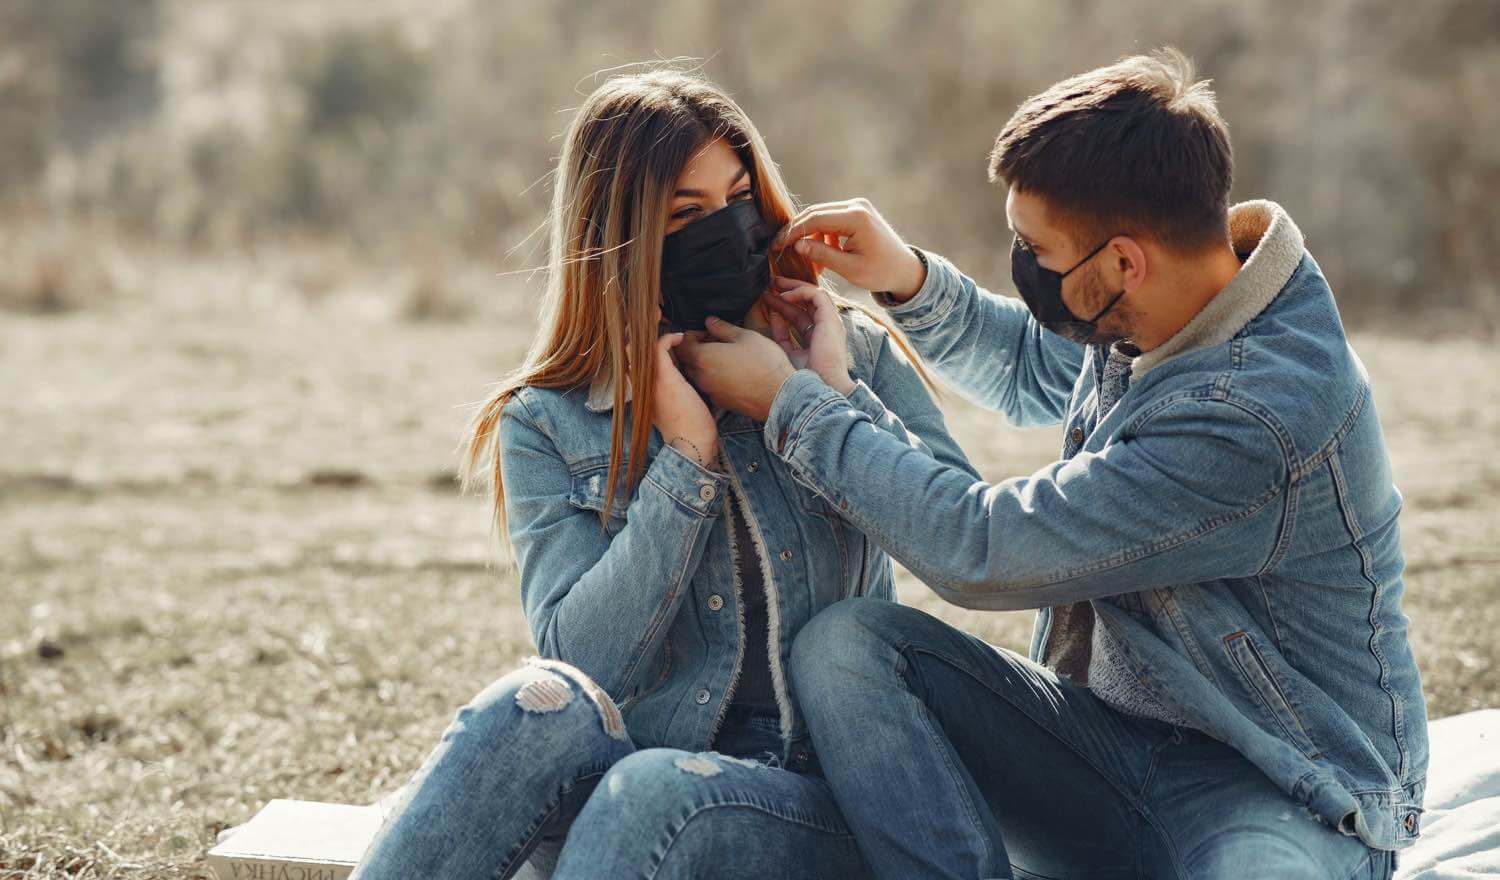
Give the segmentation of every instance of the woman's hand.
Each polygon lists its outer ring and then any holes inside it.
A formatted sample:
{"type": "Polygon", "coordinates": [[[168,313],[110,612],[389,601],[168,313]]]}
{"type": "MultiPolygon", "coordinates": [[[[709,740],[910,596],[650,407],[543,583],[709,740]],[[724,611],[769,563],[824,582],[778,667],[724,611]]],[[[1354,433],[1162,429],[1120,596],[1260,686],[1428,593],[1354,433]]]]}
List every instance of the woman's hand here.
{"type": "Polygon", "coordinates": [[[812,369],[831,387],[846,395],[855,387],[849,372],[846,328],[830,295],[823,288],[793,279],[777,276],[773,284],[780,292],[778,296],[766,298],[772,311],[772,337],[786,352],[795,367],[812,369]],[[794,327],[806,346],[802,349],[794,349],[789,333],[794,327]]]}
{"type": "MultiPolygon", "coordinates": [[[[717,425],[708,407],[698,392],[683,375],[675,360],[673,351],[683,340],[686,334],[678,332],[661,335],[656,341],[656,356],[653,380],[653,422],[664,441],[703,467],[712,469],[712,463],[717,457],[717,425]]],[[[627,359],[631,349],[627,344],[627,359]]]]}

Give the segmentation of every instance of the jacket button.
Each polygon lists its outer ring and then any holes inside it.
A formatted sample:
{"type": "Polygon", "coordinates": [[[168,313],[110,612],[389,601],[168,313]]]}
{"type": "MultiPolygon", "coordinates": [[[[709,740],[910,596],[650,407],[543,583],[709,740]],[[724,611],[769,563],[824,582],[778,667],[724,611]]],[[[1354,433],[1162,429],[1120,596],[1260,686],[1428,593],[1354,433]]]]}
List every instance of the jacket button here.
{"type": "Polygon", "coordinates": [[[1070,430],[1070,438],[1073,444],[1077,445],[1081,445],[1084,439],[1084,432],[1082,428],[1075,426],[1070,430]]]}
{"type": "Polygon", "coordinates": [[[719,611],[723,608],[724,602],[722,596],[718,594],[713,594],[708,598],[707,603],[710,610],[715,612],[719,611]]]}
{"type": "Polygon", "coordinates": [[[793,555],[791,549],[783,549],[779,554],[781,561],[789,561],[793,555]]]}
{"type": "Polygon", "coordinates": [[[712,501],[716,494],[716,488],[711,484],[706,483],[700,485],[698,493],[701,500],[705,502],[712,501]]]}
{"type": "Polygon", "coordinates": [[[700,689],[697,693],[695,698],[697,703],[700,705],[706,704],[710,698],[710,692],[706,689],[700,689]]]}
{"type": "Polygon", "coordinates": [[[759,461],[751,461],[747,467],[747,471],[750,473],[756,473],[759,468],[759,461]]]}

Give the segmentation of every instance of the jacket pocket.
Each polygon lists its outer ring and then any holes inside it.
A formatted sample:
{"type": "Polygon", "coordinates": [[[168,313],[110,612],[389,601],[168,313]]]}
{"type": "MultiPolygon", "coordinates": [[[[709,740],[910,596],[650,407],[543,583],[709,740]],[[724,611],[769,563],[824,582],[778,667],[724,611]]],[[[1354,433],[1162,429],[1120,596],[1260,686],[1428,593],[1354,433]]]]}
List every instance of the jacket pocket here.
{"type": "Polygon", "coordinates": [[[659,690],[667,680],[673,665],[673,653],[670,632],[664,638],[657,660],[640,678],[640,683],[631,689],[617,707],[623,712],[645,697],[659,690]]]}
{"type": "Polygon", "coordinates": [[[1253,698],[1259,703],[1280,731],[1284,741],[1298,749],[1306,757],[1315,760],[1323,757],[1294,710],[1283,685],[1272,672],[1263,655],[1248,632],[1240,630],[1224,638],[1225,649],[1253,698]]]}
{"type": "Polygon", "coordinates": [[[839,519],[831,504],[827,501],[813,489],[800,481],[795,475],[789,474],[789,481],[793,487],[799,508],[804,512],[831,520],[839,519]]]}
{"type": "MultiPolygon", "coordinates": [[[[608,472],[607,466],[587,468],[572,474],[572,484],[568,501],[576,508],[603,512],[608,472]]],[[[624,525],[627,519],[627,511],[630,499],[622,485],[613,499],[606,526],[610,534],[617,533],[624,525]]]]}

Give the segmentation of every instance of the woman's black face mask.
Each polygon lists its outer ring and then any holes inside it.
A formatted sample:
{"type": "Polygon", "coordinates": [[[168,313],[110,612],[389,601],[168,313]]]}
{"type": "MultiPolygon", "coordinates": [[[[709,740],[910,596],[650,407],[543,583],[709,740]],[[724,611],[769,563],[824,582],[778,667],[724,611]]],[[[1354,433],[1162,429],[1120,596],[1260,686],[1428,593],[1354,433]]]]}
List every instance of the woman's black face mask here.
{"type": "Polygon", "coordinates": [[[1125,293],[1123,289],[1091,318],[1083,319],[1073,314],[1064,301],[1061,292],[1063,280],[1080,266],[1092,259],[1108,244],[1108,239],[1063,274],[1040,266],[1034,251],[1026,247],[1018,235],[1013,240],[1011,255],[1012,280],[1034,317],[1047,329],[1075,342],[1088,343],[1097,334],[1097,321],[1111,310],[1125,293]]]}
{"type": "Polygon", "coordinates": [[[715,211],[663,238],[661,269],[662,314],[671,330],[704,330],[704,319],[710,315],[738,324],[770,284],[769,246],[776,232],[766,224],[754,199],[745,199],[715,211]]]}

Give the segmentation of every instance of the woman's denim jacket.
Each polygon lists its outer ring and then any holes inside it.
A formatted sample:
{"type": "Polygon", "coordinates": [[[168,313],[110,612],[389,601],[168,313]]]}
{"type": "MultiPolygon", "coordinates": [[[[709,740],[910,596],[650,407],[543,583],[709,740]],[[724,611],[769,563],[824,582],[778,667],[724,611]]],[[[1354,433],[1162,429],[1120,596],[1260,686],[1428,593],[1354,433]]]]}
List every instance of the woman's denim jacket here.
{"type": "Polygon", "coordinates": [[[799,370],[781,387],[768,416],[765,436],[795,473],[945,599],[975,609],[1039,609],[1030,655],[1040,663],[1056,659],[1062,619],[1088,614],[1111,630],[1140,686],[1180,717],[1244,754],[1292,797],[1331,825],[1380,849],[1405,848],[1418,833],[1428,757],[1425,704],[1401,606],[1404,570],[1397,519],[1400,508],[1367,373],[1347,342],[1330,288],[1288,215],[1272,202],[1236,205],[1230,224],[1238,251],[1249,254],[1237,277],[1184,331],[1196,344],[1142,354],[1125,394],[1101,417],[1096,401],[1105,361],[1101,347],[1081,347],[1043,330],[1018,301],[988,294],[934,253],[924,287],[904,305],[881,300],[924,358],[965,395],[1021,426],[1063,424],[1063,458],[1029,476],[988,483],[888,441],[869,429],[867,409],[854,409],[810,371],[799,370]]]}
{"type": "MultiPolygon", "coordinates": [[[[809,761],[810,744],[785,673],[794,634],[819,610],[849,595],[894,599],[891,559],[763,447],[761,423],[727,411],[718,416],[723,473],[701,467],[652,433],[644,476],[632,496],[620,490],[607,522],[601,522],[610,444],[612,393],[598,383],[564,391],[522,387],[502,411],[500,439],[509,535],[519,570],[523,610],[540,654],[574,664],[594,679],[621,707],[634,743],[705,751],[712,747],[740,672],[744,623],[727,515],[745,515],[756,547],[739,549],[758,555],[768,588],[769,653],[783,736],[782,761],[793,769],[809,761]],[[731,486],[743,504],[726,511],[726,495],[731,486]]],[[[896,443],[977,478],[910,362],[878,323],[856,309],[844,309],[854,389],[847,400],[896,443]]]]}

